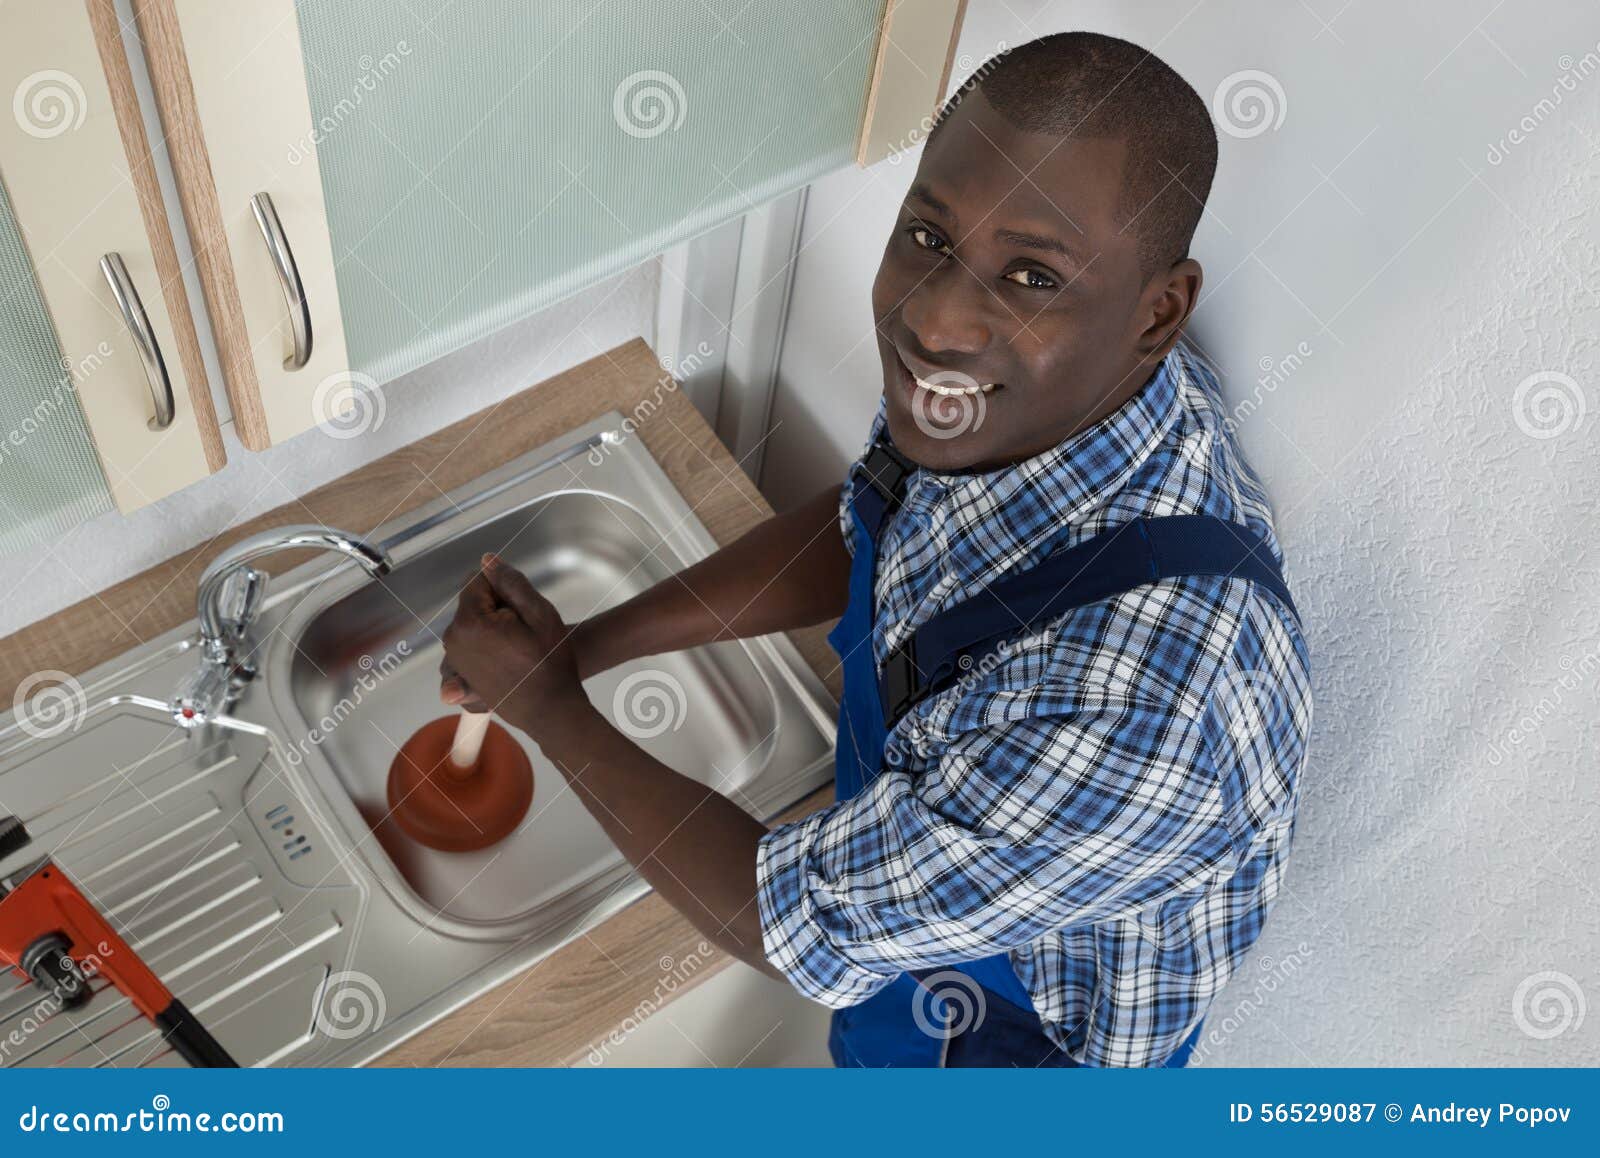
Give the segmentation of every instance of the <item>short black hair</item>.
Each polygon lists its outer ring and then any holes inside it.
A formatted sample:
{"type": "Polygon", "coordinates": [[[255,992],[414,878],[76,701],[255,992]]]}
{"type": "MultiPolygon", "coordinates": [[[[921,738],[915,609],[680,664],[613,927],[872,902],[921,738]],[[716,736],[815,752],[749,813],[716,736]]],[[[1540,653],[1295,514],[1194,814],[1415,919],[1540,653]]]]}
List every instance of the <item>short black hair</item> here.
{"type": "Polygon", "coordinates": [[[1072,137],[1121,139],[1128,144],[1128,161],[1118,212],[1136,233],[1141,270],[1147,277],[1187,257],[1217,166],[1217,133],[1204,100],[1176,71],[1147,50],[1126,40],[1078,30],[1048,35],[996,54],[979,67],[938,112],[930,139],[968,93],[979,90],[999,115],[1020,130],[1072,137]]]}

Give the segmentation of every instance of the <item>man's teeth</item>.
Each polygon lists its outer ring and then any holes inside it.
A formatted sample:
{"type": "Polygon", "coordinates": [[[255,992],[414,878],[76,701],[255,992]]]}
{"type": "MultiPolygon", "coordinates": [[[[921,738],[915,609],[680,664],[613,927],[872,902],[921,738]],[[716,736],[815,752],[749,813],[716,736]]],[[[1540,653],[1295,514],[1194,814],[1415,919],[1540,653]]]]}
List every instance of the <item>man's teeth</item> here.
{"type": "Polygon", "coordinates": [[[969,385],[963,385],[932,382],[913,377],[917,386],[941,395],[950,396],[968,396],[980,393],[990,393],[995,387],[996,383],[973,383],[969,385]]]}

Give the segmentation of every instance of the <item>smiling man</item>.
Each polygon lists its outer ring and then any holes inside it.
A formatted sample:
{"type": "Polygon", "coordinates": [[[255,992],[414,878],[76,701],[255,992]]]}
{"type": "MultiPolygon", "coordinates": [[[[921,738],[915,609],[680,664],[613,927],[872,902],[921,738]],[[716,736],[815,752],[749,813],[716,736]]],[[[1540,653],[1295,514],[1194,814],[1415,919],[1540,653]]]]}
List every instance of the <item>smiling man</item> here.
{"type": "Polygon", "coordinates": [[[829,1046],[839,1065],[1182,1066],[1211,1002],[1260,933],[1284,873],[1310,716],[1309,664],[1263,490],[1225,428],[1217,382],[1179,341],[1203,280],[1188,248],[1216,167],[1216,138],[1203,101],[1175,72],[1134,44],[1076,32],[1043,38],[1009,52],[943,109],[886,246],[872,296],[883,375],[881,409],[846,481],[623,605],[570,627],[520,573],[487,556],[445,636],[445,700],[493,708],[539,743],[631,863],[718,946],[836,1010],[829,1046]],[[845,672],[837,744],[837,803],[772,831],[720,794],[650,758],[588,704],[580,679],[629,659],[843,617],[831,636],[845,672]]]}

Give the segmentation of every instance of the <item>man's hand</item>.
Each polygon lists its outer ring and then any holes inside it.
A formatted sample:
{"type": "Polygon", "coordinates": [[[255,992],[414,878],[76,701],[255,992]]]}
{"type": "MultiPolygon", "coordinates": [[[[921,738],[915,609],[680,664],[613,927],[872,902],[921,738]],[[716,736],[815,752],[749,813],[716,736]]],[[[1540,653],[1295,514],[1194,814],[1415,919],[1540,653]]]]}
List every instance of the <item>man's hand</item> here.
{"type": "Polygon", "coordinates": [[[481,569],[462,590],[456,614],[443,636],[445,655],[441,668],[441,698],[472,711],[492,710],[539,742],[545,725],[571,720],[574,708],[588,709],[570,639],[571,632],[551,603],[543,597],[523,574],[491,555],[484,555],[481,569]]]}
{"type": "Polygon", "coordinates": [[[482,570],[463,591],[456,616],[444,635],[443,697],[473,710],[493,710],[532,738],[628,861],[712,942],[773,977],[781,976],[765,958],[756,888],[756,853],[766,827],[702,782],[662,765],[609,723],[585,698],[571,633],[553,606],[515,569],[486,554],[482,570]]]}

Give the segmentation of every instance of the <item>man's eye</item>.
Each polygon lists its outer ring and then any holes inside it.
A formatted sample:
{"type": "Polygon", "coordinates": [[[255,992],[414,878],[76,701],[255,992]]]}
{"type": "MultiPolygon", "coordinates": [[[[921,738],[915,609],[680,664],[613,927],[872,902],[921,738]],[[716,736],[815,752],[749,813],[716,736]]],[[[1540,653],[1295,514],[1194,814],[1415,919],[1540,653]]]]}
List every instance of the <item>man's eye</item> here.
{"type": "Polygon", "coordinates": [[[945,247],[943,239],[922,226],[913,226],[907,231],[916,246],[936,252],[942,251],[945,247]]]}
{"type": "Polygon", "coordinates": [[[1014,281],[1029,288],[1044,289],[1053,289],[1058,287],[1054,279],[1038,270],[1030,269],[1020,269],[1005,275],[1006,279],[1014,281]]]}

